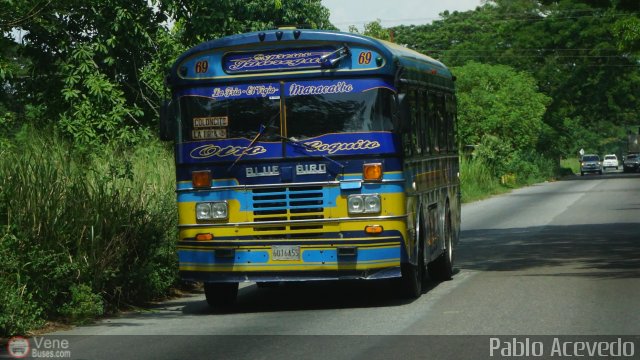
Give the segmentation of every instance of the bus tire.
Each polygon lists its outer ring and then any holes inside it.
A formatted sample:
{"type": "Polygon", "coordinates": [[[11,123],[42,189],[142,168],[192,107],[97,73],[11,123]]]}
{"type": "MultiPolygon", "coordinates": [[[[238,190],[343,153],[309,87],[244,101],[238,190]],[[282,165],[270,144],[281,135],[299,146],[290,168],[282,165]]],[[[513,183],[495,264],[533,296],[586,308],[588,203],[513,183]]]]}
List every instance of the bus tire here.
{"type": "Polygon", "coordinates": [[[422,264],[424,263],[423,251],[422,246],[420,246],[417,265],[415,265],[408,263],[402,263],[401,268],[402,278],[400,279],[401,293],[403,298],[410,299],[416,299],[420,297],[422,293],[423,283],[423,278],[425,275],[422,264]]]}
{"type": "Polygon", "coordinates": [[[239,283],[204,283],[204,289],[206,300],[208,304],[211,308],[218,309],[228,308],[234,304],[236,300],[238,291],[239,283]]]}
{"type": "Polygon", "coordinates": [[[436,281],[446,281],[451,279],[453,274],[453,237],[451,220],[451,214],[447,205],[445,218],[444,231],[445,242],[444,244],[445,248],[443,253],[435,260],[428,265],[428,270],[430,278],[436,281]]]}

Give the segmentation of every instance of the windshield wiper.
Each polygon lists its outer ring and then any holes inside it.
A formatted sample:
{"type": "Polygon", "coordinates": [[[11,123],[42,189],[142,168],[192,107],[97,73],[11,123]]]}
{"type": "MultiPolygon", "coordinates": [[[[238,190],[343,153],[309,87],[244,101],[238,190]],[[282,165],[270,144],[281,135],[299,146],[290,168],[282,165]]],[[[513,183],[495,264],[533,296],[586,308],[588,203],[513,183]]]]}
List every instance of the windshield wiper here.
{"type": "Polygon", "coordinates": [[[344,46],[328,54],[323,55],[320,59],[322,66],[333,68],[343,59],[349,56],[351,56],[351,52],[349,47],[345,44],[342,45],[344,46]],[[330,57],[337,53],[338,55],[336,58],[329,60],[330,57]]]}
{"type": "Polygon", "coordinates": [[[245,149],[228,168],[227,171],[228,172],[241,160],[248,151],[264,133],[267,129],[271,127],[275,121],[275,119],[279,117],[280,113],[279,110],[274,116],[270,118],[266,125],[261,123],[257,134],[256,135],[245,149]]]}
{"type": "MultiPolygon", "coordinates": [[[[290,138],[276,135],[281,139],[293,145],[304,149],[307,155],[312,155],[307,151],[317,151],[318,149],[310,145],[298,140],[294,138],[290,138]]],[[[341,163],[333,159],[328,156],[323,154],[319,154],[319,156],[332,163],[340,168],[341,173],[345,166],[341,163]]]]}

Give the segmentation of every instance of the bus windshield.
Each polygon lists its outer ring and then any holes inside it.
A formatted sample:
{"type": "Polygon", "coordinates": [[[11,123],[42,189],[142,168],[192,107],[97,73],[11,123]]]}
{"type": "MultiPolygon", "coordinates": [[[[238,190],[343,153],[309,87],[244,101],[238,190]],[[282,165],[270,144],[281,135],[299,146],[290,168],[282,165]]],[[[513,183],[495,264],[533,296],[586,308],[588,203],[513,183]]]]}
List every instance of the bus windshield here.
{"type": "Polygon", "coordinates": [[[286,101],[287,107],[287,136],[301,140],[329,133],[361,132],[376,131],[392,131],[391,105],[393,98],[393,92],[385,88],[378,88],[359,93],[349,93],[296,96],[288,97],[286,101]]]}
{"type": "Polygon", "coordinates": [[[294,139],[301,140],[330,133],[339,133],[385,131],[393,130],[391,111],[395,90],[382,79],[353,79],[351,80],[323,80],[290,82],[283,85],[276,83],[230,85],[232,86],[191,88],[183,90],[179,95],[182,114],[182,139],[186,141],[193,140],[213,140],[243,138],[252,140],[264,125],[259,141],[280,141],[280,127],[281,87],[284,91],[286,110],[287,136],[294,139]]]}

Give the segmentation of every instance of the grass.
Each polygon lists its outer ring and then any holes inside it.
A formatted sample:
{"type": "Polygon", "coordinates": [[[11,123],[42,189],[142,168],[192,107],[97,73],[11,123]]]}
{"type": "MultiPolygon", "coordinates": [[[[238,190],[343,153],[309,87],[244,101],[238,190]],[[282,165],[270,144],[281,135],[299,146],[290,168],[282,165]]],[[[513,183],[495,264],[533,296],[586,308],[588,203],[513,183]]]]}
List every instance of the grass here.
{"type": "Polygon", "coordinates": [[[569,170],[574,174],[579,174],[580,172],[580,164],[578,158],[568,158],[564,159],[560,159],[560,166],[563,171],[566,172],[569,170]]]}
{"type": "Polygon", "coordinates": [[[460,176],[462,199],[463,203],[480,200],[496,194],[507,192],[510,188],[501,185],[499,180],[487,166],[480,161],[473,160],[466,157],[460,157],[460,176]]]}
{"type": "Polygon", "coordinates": [[[513,164],[509,173],[501,176],[497,176],[494,170],[480,160],[467,157],[460,157],[460,176],[462,196],[462,202],[471,202],[487,198],[493,195],[504,193],[518,187],[526,186],[556,178],[553,162],[541,156],[529,156],[526,161],[520,161],[513,164]]]}
{"type": "Polygon", "coordinates": [[[1,149],[0,166],[0,336],[23,334],[29,329],[41,325],[44,319],[63,317],[80,322],[127,304],[140,304],[163,295],[177,279],[177,263],[175,247],[176,230],[175,175],[172,151],[162,144],[153,141],[134,148],[107,147],[90,154],[77,152],[62,140],[29,130],[28,141],[18,141],[1,149]]]}

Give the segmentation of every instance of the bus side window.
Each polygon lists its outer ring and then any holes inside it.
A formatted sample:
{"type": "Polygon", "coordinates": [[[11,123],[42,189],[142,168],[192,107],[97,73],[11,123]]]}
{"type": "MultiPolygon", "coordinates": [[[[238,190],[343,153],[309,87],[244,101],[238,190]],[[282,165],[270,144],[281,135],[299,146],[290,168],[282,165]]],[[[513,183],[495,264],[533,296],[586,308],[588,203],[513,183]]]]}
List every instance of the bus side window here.
{"type": "Polygon", "coordinates": [[[427,92],[423,90],[419,92],[419,111],[420,137],[422,141],[423,145],[424,153],[427,154],[432,151],[432,147],[431,142],[429,138],[429,130],[428,126],[429,122],[429,115],[428,108],[429,104],[427,92]]]}
{"type": "Polygon", "coordinates": [[[455,101],[452,95],[446,95],[446,109],[447,139],[448,144],[448,148],[451,153],[455,153],[457,151],[457,147],[455,143],[455,124],[456,116],[455,101]]]}
{"type": "Polygon", "coordinates": [[[453,131],[452,138],[454,150],[457,152],[459,150],[458,137],[458,128],[457,107],[457,102],[455,97],[453,97],[452,104],[453,108],[453,112],[452,131],[453,131]]]}
{"type": "Polygon", "coordinates": [[[412,148],[415,149],[415,153],[418,155],[422,154],[422,150],[420,134],[420,127],[418,107],[418,90],[412,89],[409,93],[410,119],[410,123],[409,132],[411,135],[411,140],[412,148]]]}
{"type": "Polygon", "coordinates": [[[430,91],[428,94],[429,103],[428,101],[428,111],[429,115],[428,117],[429,131],[429,135],[431,147],[431,153],[436,155],[439,151],[439,144],[438,137],[439,129],[438,113],[437,98],[434,92],[430,91]]]}
{"type": "MultiPolygon", "coordinates": [[[[397,131],[401,132],[400,133],[404,155],[406,157],[411,157],[413,153],[412,145],[411,141],[410,122],[410,115],[409,111],[404,112],[404,109],[399,109],[400,115],[400,120],[397,125],[398,127],[397,131]]],[[[410,104],[409,100],[411,95],[410,90],[405,88],[403,91],[399,91],[400,93],[404,93],[404,104],[410,104]]],[[[407,110],[410,106],[406,106],[407,110]]]]}
{"type": "Polygon", "coordinates": [[[447,148],[447,134],[446,117],[445,98],[442,94],[438,94],[437,97],[436,109],[438,126],[438,130],[437,137],[438,135],[439,153],[446,153],[448,149],[447,148]]]}

